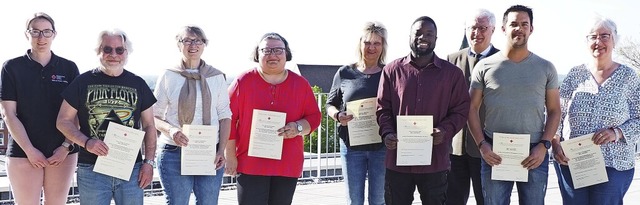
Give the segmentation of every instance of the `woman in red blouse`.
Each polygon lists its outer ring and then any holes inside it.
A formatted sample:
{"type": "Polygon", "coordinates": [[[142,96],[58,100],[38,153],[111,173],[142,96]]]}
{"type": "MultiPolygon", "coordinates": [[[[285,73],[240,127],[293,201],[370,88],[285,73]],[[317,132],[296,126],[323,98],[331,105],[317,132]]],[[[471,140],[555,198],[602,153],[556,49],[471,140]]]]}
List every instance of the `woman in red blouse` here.
{"type": "Polygon", "coordinates": [[[254,50],[253,60],[258,63],[257,67],[240,74],[229,87],[230,105],[232,113],[232,125],[230,138],[226,148],[227,162],[225,172],[232,175],[237,175],[238,203],[242,205],[261,204],[291,204],[297,182],[297,178],[301,176],[303,163],[303,140],[302,136],[311,133],[320,124],[321,114],[313,93],[308,81],[299,75],[284,68],[287,61],[291,60],[292,56],[288,43],[282,36],[276,33],[266,33],[260,40],[254,50]],[[254,110],[262,110],[286,113],[285,125],[277,130],[279,136],[284,138],[280,160],[248,156],[249,145],[252,120],[254,110]]]}

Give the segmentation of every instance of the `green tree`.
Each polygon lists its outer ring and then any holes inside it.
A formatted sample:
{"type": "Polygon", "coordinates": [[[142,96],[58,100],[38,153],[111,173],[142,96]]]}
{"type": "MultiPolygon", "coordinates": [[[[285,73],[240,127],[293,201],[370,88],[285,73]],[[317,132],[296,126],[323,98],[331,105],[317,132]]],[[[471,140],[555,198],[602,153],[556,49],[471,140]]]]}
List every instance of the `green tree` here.
{"type": "Polygon", "coordinates": [[[330,153],[339,152],[338,138],[336,134],[336,122],[331,117],[327,117],[326,110],[327,93],[323,93],[321,88],[317,86],[312,87],[314,93],[316,97],[316,101],[319,102],[320,110],[322,114],[322,118],[320,126],[317,130],[304,138],[304,151],[312,153],[330,153]],[[318,141],[320,144],[320,150],[318,150],[318,141]],[[317,140],[320,136],[320,141],[317,140]]]}

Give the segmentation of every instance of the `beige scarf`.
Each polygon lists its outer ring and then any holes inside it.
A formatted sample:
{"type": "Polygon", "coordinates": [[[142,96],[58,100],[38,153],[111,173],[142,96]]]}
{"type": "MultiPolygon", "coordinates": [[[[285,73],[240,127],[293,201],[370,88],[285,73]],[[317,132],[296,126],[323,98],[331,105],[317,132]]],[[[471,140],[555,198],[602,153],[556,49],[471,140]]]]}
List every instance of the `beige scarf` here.
{"type": "Polygon", "coordinates": [[[199,72],[188,72],[184,62],[174,68],[168,70],[181,74],[186,79],[181,89],[179,97],[178,119],[181,128],[185,124],[189,124],[193,121],[195,110],[197,92],[196,85],[197,81],[199,80],[201,86],[202,106],[202,119],[203,125],[211,125],[211,93],[206,79],[213,76],[224,74],[220,71],[201,60],[198,69],[199,72]]]}

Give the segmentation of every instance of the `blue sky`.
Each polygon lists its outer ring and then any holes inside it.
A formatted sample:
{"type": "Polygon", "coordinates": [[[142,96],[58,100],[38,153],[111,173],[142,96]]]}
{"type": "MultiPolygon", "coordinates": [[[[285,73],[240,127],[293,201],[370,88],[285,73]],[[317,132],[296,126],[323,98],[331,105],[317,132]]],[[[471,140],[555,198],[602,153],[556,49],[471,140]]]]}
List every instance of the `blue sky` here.
{"type": "MultiPolygon", "coordinates": [[[[292,69],[294,64],[325,64],[342,65],[355,61],[355,50],[362,25],[367,21],[379,21],[387,27],[389,35],[388,62],[409,53],[409,29],[414,19],[423,15],[431,16],[438,25],[438,38],[435,53],[442,57],[457,50],[464,33],[465,12],[478,8],[485,8],[495,13],[499,26],[505,9],[514,4],[522,4],[534,8],[534,31],[529,41],[530,50],[554,63],[559,73],[567,73],[572,66],[584,62],[587,52],[584,37],[588,32],[585,23],[594,12],[610,17],[617,23],[620,37],[631,37],[640,41],[640,14],[636,11],[640,6],[640,2],[629,0],[548,0],[526,1],[493,0],[479,1],[448,0],[439,2],[420,0],[370,1],[352,0],[298,1],[292,0],[252,1],[245,0],[229,1],[127,1],[122,0],[102,1],[56,1],[34,0],[2,2],[0,9],[0,26],[4,30],[0,34],[0,62],[23,54],[30,46],[24,35],[26,19],[35,12],[43,11],[54,17],[58,34],[51,49],[57,54],[76,62],[83,72],[99,65],[94,50],[98,32],[104,29],[119,28],[128,33],[133,43],[134,51],[129,57],[129,63],[125,68],[140,75],[155,75],[177,63],[180,57],[174,38],[180,27],[189,24],[197,25],[203,28],[211,41],[203,56],[204,60],[232,76],[255,66],[250,60],[251,49],[262,34],[273,31],[281,34],[289,40],[293,53],[292,69]]],[[[493,44],[500,49],[504,46],[504,34],[497,27],[493,37],[493,44]]]]}

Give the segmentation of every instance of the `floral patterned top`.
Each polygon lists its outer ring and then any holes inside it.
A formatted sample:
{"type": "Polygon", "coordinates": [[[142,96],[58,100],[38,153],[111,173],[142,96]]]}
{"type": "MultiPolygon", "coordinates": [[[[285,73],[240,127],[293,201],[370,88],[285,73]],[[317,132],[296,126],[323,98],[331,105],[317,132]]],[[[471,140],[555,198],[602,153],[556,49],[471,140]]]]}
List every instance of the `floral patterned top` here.
{"type": "Polygon", "coordinates": [[[618,141],[600,145],[603,153],[606,166],[621,171],[632,169],[635,165],[635,148],[640,135],[640,79],[635,70],[625,65],[620,65],[600,86],[592,75],[588,65],[583,64],[571,69],[560,88],[562,119],[557,134],[564,138],[572,138],[596,132],[598,129],[617,127],[622,131],[623,137],[618,141]]]}

